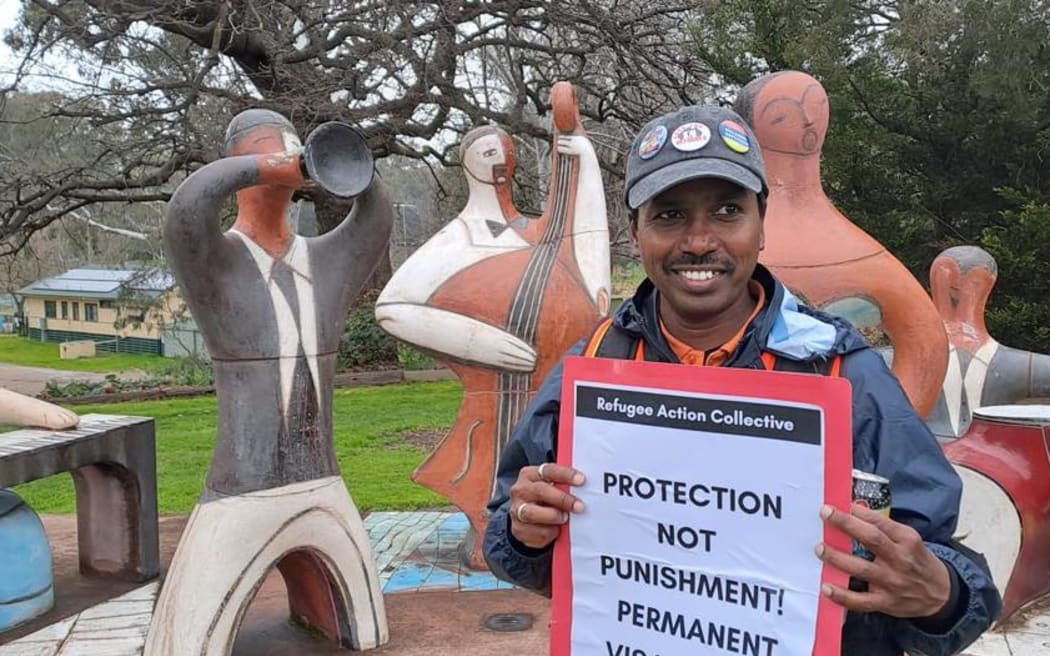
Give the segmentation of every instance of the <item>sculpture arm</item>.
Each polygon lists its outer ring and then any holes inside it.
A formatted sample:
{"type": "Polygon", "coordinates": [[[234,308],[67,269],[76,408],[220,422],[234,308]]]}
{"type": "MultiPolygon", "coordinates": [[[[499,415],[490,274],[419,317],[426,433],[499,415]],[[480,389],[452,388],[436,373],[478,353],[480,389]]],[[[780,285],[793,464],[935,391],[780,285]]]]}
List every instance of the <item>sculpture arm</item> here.
{"type": "Polygon", "coordinates": [[[5,389],[0,388],[0,424],[10,424],[45,428],[53,430],[63,430],[73,428],[78,424],[79,418],[74,412],[53,404],[5,389]]]}
{"type": "Polygon", "coordinates": [[[464,362],[517,372],[530,372],[535,368],[536,352],[529,344],[501,328],[464,315],[416,303],[382,302],[382,297],[376,305],[376,318],[381,327],[396,338],[418,347],[464,362]]]}
{"type": "Polygon", "coordinates": [[[812,303],[822,305],[835,298],[829,298],[822,293],[821,288],[827,288],[827,280],[834,280],[837,289],[864,290],[863,295],[877,304],[882,312],[883,321],[882,328],[892,342],[894,349],[893,370],[920,417],[926,417],[936,404],[947,367],[949,344],[943,321],[926,292],[902,265],[888,253],[884,252],[878,256],[841,266],[836,266],[822,273],[813,272],[806,286],[799,285],[812,303]]]}
{"type": "MultiPolygon", "coordinates": [[[[222,236],[220,222],[222,209],[229,197],[239,190],[259,184],[273,184],[297,188],[305,184],[299,169],[298,154],[276,154],[263,156],[247,155],[219,159],[194,172],[178,187],[167,205],[164,229],[164,244],[177,276],[184,270],[190,272],[215,263],[226,243],[222,236]]],[[[184,282],[185,276],[180,276],[180,283],[184,282]]]]}
{"type": "Polygon", "coordinates": [[[579,176],[574,205],[573,220],[573,244],[575,258],[589,296],[604,316],[608,311],[611,286],[609,234],[605,194],[598,160],[591,141],[584,136],[570,135],[560,135],[556,143],[559,154],[579,157],[579,176]]]}
{"type": "Polygon", "coordinates": [[[312,247],[318,255],[318,262],[324,267],[326,262],[333,267],[339,261],[347,267],[342,271],[344,301],[351,301],[357,297],[363,285],[371,275],[389,247],[389,241],[394,219],[394,206],[383,183],[377,177],[363,194],[355,198],[353,206],[341,223],[328,233],[314,239],[312,247]]]}

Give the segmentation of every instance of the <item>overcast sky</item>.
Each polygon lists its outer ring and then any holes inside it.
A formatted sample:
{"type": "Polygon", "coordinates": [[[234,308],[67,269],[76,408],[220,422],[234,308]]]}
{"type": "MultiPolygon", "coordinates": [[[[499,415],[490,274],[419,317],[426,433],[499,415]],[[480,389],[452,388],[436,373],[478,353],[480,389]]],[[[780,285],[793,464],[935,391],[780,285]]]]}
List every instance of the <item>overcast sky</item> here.
{"type": "MultiPolygon", "coordinates": [[[[13,25],[17,13],[20,7],[20,0],[0,0],[0,35],[13,25]]],[[[0,72],[10,67],[12,59],[11,53],[0,39],[0,72]]]]}

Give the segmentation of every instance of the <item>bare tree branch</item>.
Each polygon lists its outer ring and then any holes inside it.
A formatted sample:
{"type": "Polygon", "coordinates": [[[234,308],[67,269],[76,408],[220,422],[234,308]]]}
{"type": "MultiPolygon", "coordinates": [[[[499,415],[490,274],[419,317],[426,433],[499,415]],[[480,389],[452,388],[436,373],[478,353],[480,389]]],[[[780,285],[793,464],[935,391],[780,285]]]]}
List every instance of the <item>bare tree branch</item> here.
{"type": "MultiPolygon", "coordinates": [[[[444,164],[454,163],[458,137],[478,123],[496,123],[521,138],[549,139],[549,90],[558,79],[576,84],[587,121],[627,127],[607,130],[612,139],[599,151],[606,172],[620,173],[624,139],[653,113],[710,97],[710,70],[691,54],[693,3],[680,0],[492,0],[485,2],[360,0],[351,4],[329,0],[31,0],[6,40],[22,57],[12,82],[0,92],[0,128],[50,123],[59,127],[30,155],[0,150],[0,157],[19,162],[0,171],[0,238],[23,243],[33,232],[70,213],[101,203],[165,199],[183,176],[218,156],[223,128],[233,114],[250,106],[268,107],[289,116],[303,136],[322,121],[344,120],[361,130],[376,157],[402,155],[444,164]],[[31,94],[35,111],[13,115],[2,102],[13,95],[31,94]],[[77,145],[64,142],[64,131],[77,135],[77,145]]],[[[332,227],[340,216],[318,216],[324,229],[332,227]]]]}

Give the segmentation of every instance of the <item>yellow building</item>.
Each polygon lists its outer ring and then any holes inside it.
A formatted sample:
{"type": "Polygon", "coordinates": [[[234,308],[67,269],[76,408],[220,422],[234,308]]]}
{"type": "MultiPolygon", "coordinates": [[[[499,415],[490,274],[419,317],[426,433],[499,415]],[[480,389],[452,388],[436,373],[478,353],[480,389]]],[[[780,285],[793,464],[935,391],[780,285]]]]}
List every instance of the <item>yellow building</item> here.
{"type": "Polygon", "coordinates": [[[62,342],[77,340],[95,340],[97,349],[102,351],[164,354],[163,340],[165,328],[173,324],[173,316],[183,304],[174,289],[174,278],[167,272],[83,267],[70,270],[60,275],[40,280],[18,290],[17,294],[22,297],[27,333],[32,340],[62,342]]]}

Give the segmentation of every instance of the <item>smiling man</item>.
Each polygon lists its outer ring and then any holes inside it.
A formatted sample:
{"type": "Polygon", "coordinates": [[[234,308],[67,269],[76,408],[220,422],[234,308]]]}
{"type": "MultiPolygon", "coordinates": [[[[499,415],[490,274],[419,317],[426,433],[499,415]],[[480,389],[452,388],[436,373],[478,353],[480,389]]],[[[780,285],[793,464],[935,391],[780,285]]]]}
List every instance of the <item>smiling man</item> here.
{"type": "MultiPolygon", "coordinates": [[[[981,557],[949,541],[957,520],[961,483],[884,363],[849,323],[803,306],[757,259],[764,245],[763,219],[768,189],[762,154],[752,131],[736,113],[722,108],[693,106],[657,118],[642,128],[628,156],[625,201],[631,213],[632,233],[648,278],[610,320],[572,350],[572,354],[677,363],[684,366],[723,366],[845,376],[853,388],[854,467],[890,479],[894,503],[891,519],[856,506],[851,513],[814,508],[824,519],[864,544],[876,557],[871,561],[818,544],[815,555],[854,578],[849,590],[827,585],[822,593],[850,611],[843,629],[843,655],[898,656],[903,652],[933,656],[954,654],[977,638],[998,614],[1001,602],[981,557]]],[[[582,503],[553,484],[581,485],[586,473],[554,465],[562,372],[559,367],[550,375],[517,428],[501,462],[498,491],[491,503],[485,554],[493,573],[522,586],[549,594],[552,545],[573,514],[585,512],[582,503]]]]}

